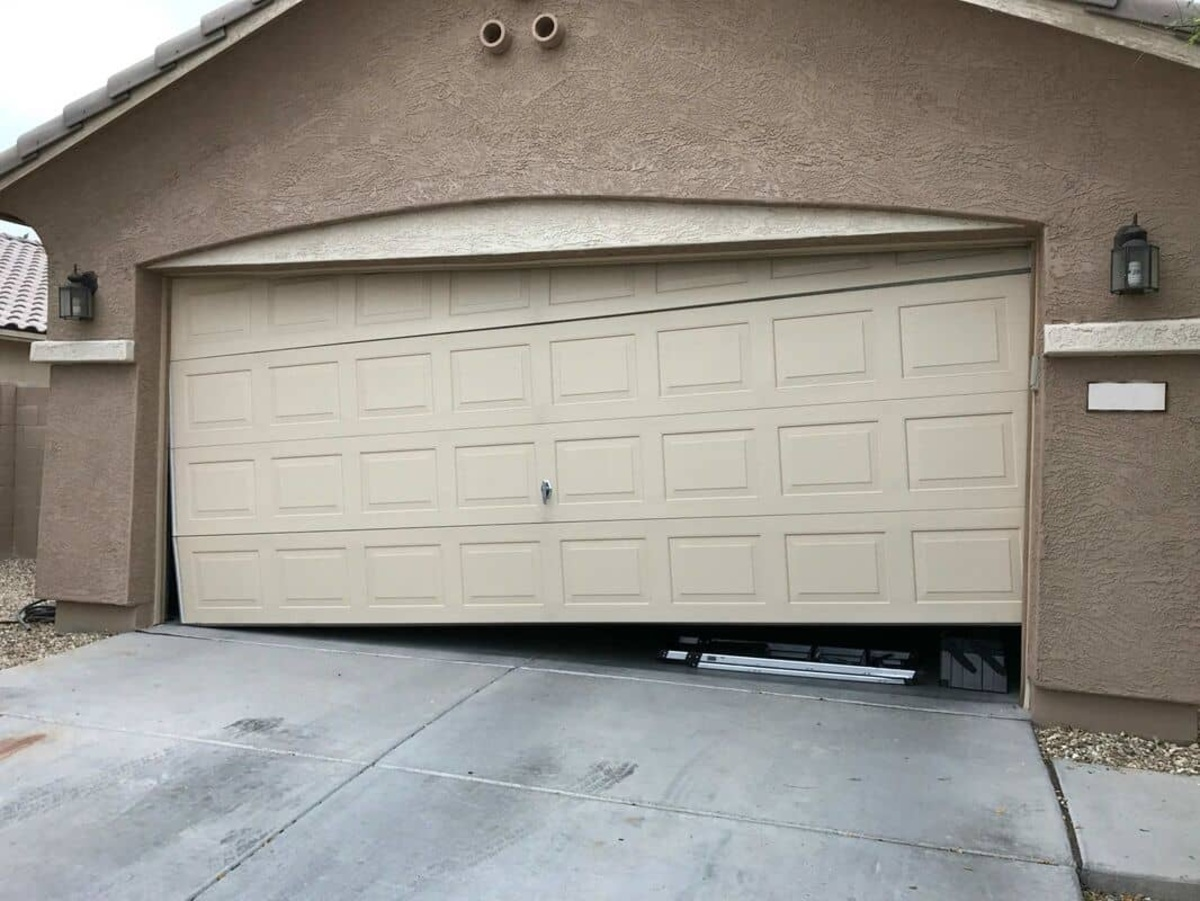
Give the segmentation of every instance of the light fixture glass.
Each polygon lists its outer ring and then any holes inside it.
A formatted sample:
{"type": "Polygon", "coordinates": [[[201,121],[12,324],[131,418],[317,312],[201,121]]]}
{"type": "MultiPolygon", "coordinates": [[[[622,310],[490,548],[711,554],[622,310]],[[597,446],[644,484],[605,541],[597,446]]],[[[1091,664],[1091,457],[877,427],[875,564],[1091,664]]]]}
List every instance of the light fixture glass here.
{"type": "Polygon", "coordinates": [[[1159,247],[1149,243],[1147,230],[1139,224],[1136,214],[1131,224],[1122,226],[1115,236],[1111,257],[1110,288],[1112,293],[1122,295],[1136,295],[1159,292],[1159,247]]]}
{"type": "Polygon", "coordinates": [[[89,321],[94,318],[94,297],[99,285],[94,272],[79,273],[77,266],[73,273],[68,276],[67,283],[59,287],[59,318],[66,320],[89,321]]]}

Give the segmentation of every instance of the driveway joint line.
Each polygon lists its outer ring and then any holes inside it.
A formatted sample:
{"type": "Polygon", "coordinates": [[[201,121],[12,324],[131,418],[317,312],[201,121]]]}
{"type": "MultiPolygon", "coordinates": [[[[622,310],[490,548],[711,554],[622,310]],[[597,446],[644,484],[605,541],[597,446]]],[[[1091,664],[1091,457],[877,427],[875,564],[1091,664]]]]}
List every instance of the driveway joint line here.
{"type": "Polygon", "coordinates": [[[210,878],[197,889],[187,896],[187,901],[195,901],[218,884],[260,851],[278,838],[288,829],[307,816],[362,775],[369,767],[361,765],[358,770],[342,780],[304,809],[288,822],[271,833],[258,842],[238,859],[210,878]]]}
{"type": "Polygon", "coordinates": [[[518,668],[524,671],[590,678],[629,681],[674,686],[690,689],[728,692],[822,702],[883,709],[998,720],[1027,723],[1027,718],[1021,715],[1005,715],[982,712],[940,709],[933,707],[833,697],[824,695],[789,692],[729,685],[704,684],[674,680],[617,673],[599,673],[544,666],[523,664],[518,668]]]}
{"type": "Polygon", "coordinates": [[[1048,859],[975,849],[953,847],[814,825],[790,822],[719,811],[703,810],[658,802],[605,796],[481,777],[395,764],[379,763],[372,768],[415,775],[483,785],[559,797],[566,799],[598,802],[610,805],[644,809],[704,819],[714,819],[751,825],[760,825],[828,836],[868,841],[935,852],[990,859],[1007,862],[1059,867],[1073,869],[1072,862],[1060,862],[1048,859]]]}
{"type": "Polygon", "coordinates": [[[377,756],[370,766],[374,767],[379,765],[382,760],[406,743],[470,701],[491,687],[510,674],[519,670],[524,664],[517,664],[509,667],[503,672],[471,691],[429,720],[416,728],[377,756]]]}
{"type": "Polygon", "coordinates": [[[1042,755],[1039,747],[1038,752],[1046,769],[1052,790],[1055,795],[1060,811],[1077,875],[1082,883],[1084,876],[1084,862],[1068,800],[1057,771],[1052,760],[1042,755]]]}
{"type": "Polygon", "coordinates": [[[259,852],[282,836],[286,831],[316,810],[368,771],[380,767],[382,760],[402,745],[518,668],[514,665],[474,689],[402,738],[396,743],[380,752],[371,762],[359,765],[359,769],[322,796],[282,826],[270,833],[237,860],[212,877],[194,893],[188,897],[188,901],[196,901],[218,884],[254,857],[259,852]]]}

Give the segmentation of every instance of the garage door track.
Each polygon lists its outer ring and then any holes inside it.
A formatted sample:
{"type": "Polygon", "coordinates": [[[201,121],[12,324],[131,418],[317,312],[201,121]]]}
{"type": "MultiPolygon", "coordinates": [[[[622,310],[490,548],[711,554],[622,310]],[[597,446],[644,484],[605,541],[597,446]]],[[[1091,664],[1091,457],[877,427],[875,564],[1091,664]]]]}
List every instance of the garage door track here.
{"type": "Polygon", "coordinates": [[[1056,799],[1028,723],[1014,705],[907,691],[755,679],[670,668],[641,656],[571,650],[528,634],[445,631],[344,635],[213,631],[171,627],[112,639],[40,664],[0,673],[0,898],[309,899],[791,899],[1074,899],[1079,889],[1056,799]]]}

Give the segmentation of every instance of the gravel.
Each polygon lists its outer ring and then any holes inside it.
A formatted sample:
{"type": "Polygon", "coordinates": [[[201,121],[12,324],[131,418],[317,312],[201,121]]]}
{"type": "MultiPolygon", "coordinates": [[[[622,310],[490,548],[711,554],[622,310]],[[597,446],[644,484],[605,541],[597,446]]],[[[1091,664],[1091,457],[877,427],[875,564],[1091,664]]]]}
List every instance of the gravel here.
{"type": "Polygon", "coordinates": [[[52,624],[39,624],[28,627],[12,622],[21,608],[34,599],[34,560],[5,560],[0,562],[0,669],[22,665],[83,646],[108,636],[98,633],[58,634],[52,624]]]}
{"type": "Polygon", "coordinates": [[[1114,894],[1104,893],[1088,890],[1084,892],[1084,901],[1153,901],[1150,897],[1142,895],[1122,893],[1123,894],[1114,894]]]}
{"type": "Polygon", "coordinates": [[[1116,734],[1092,732],[1066,727],[1037,728],[1037,736],[1043,755],[1048,759],[1061,759],[1116,768],[1129,768],[1169,774],[1200,776],[1200,743],[1182,744],[1141,738],[1123,733],[1116,734]]]}

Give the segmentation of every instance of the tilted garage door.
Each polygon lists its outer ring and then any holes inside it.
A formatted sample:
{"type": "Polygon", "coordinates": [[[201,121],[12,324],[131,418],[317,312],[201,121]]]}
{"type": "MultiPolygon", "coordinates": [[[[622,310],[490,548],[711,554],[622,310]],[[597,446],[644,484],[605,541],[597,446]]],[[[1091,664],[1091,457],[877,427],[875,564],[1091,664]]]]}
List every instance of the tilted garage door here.
{"type": "Polygon", "coordinates": [[[598,621],[969,623],[1021,622],[1031,293],[1026,251],[1008,250],[271,278],[187,278],[172,283],[171,429],[175,528],[184,620],[208,624],[598,621]]]}

